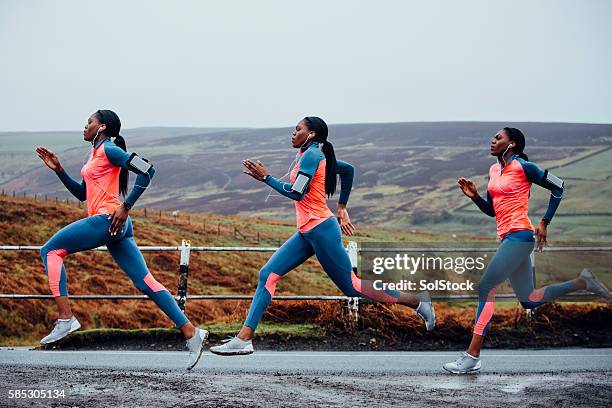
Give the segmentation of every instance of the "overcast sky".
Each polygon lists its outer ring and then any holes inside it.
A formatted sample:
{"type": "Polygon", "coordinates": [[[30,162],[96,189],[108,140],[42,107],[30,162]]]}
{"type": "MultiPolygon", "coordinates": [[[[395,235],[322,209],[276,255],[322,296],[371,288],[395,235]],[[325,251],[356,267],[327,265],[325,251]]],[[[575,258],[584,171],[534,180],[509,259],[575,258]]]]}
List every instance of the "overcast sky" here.
{"type": "Polygon", "coordinates": [[[110,1],[42,1],[0,0],[0,130],[80,130],[88,115],[100,107],[114,109],[127,127],[154,126],[232,126],[274,127],[292,125],[304,115],[317,114],[331,123],[472,120],[545,121],[612,123],[612,0],[439,1],[110,1]]]}

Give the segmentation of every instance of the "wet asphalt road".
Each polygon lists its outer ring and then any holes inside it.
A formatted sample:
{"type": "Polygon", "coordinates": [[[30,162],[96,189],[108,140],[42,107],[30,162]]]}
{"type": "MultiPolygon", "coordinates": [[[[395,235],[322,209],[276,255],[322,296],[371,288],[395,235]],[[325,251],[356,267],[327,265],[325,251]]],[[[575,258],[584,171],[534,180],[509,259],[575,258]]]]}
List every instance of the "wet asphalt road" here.
{"type": "Polygon", "coordinates": [[[445,373],[441,368],[442,364],[457,358],[458,352],[257,352],[250,356],[223,357],[205,353],[195,370],[188,372],[183,368],[187,354],[183,352],[94,351],[37,351],[20,348],[12,349],[2,348],[0,352],[0,406],[68,406],[72,407],[127,406],[349,406],[364,404],[368,406],[435,406],[440,405],[465,406],[486,405],[490,407],[505,406],[511,403],[517,406],[609,406],[612,393],[612,349],[496,350],[485,350],[482,355],[484,367],[479,375],[458,376],[445,373]],[[32,390],[63,390],[65,398],[9,398],[9,391],[17,389],[32,390]]]}

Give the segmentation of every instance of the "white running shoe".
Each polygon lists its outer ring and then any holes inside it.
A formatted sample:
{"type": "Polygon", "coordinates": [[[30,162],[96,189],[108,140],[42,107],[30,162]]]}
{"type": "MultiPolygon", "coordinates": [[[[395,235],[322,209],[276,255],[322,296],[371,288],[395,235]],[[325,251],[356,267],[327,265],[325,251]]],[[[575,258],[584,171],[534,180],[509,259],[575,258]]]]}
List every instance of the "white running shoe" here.
{"type": "Polygon", "coordinates": [[[197,328],[194,336],[186,341],[189,353],[187,370],[191,370],[198,362],[201,356],[209,334],[207,330],[197,328]]]}
{"type": "Polygon", "coordinates": [[[480,358],[474,357],[470,355],[466,352],[462,352],[461,356],[457,360],[453,362],[447,363],[442,366],[447,371],[454,374],[463,374],[474,373],[480,370],[481,366],[480,358]]]}
{"type": "Polygon", "coordinates": [[[69,319],[58,319],[55,323],[54,327],[50,334],[43,338],[40,342],[43,345],[52,343],[57,341],[63,338],[69,334],[81,328],[81,326],[79,322],[74,315],[69,319]]]}
{"type": "Polygon", "coordinates": [[[233,355],[245,355],[252,354],[254,351],[252,343],[252,340],[244,341],[237,337],[234,337],[229,339],[223,340],[224,344],[212,347],[210,349],[211,352],[218,355],[224,355],[228,356],[233,355]]]}
{"type": "Polygon", "coordinates": [[[436,323],[435,315],[435,311],[433,305],[431,301],[421,301],[418,306],[416,310],[418,316],[425,322],[426,330],[431,332],[434,328],[436,323]]]}
{"type": "Polygon", "coordinates": [[[608,300],[612,298],[607,288],[590,270],[585,268],[581,272],[579,276],[586,284],[587,290],[595,294],[599,295],[608,300]]]}

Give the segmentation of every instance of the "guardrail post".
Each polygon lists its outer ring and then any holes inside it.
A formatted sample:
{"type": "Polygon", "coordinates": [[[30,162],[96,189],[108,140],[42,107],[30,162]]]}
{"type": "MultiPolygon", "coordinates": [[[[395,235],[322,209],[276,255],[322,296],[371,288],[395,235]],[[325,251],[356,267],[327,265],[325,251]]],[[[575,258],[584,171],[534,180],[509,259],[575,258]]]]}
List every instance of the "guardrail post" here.
{"type": "Polygon", "coordinates": [[[191,246],[189,240],[183,240],[180,249],[181,252],[180,257],[179,282],[177,297],[177,303],[180,309],[185,312],[187,297],[188,270],[189,264],[190,250],[191,246]]]}
{"type": "MultiPolygon", "coordinates": [[[[357,275],[358,271],[358,258],[359,250],[357,242],[353,241],[349,241],[346,249],[350,259],[352,267],[352,272],[357,275]]],[[[354,318],[356,323],[359,319],[359,297],[353,297],[348,300],[347,304],[349,315],[354,318]]]]}
{"type": "Polygon", "coordinates": [[[350,297],[352,298],[348,298],[347,305],[346,305],[348,310],[349,316],[353,318],[355,323],[357,323],[359,319],[359,302],[360,298],[354,297],[350,297]]]}

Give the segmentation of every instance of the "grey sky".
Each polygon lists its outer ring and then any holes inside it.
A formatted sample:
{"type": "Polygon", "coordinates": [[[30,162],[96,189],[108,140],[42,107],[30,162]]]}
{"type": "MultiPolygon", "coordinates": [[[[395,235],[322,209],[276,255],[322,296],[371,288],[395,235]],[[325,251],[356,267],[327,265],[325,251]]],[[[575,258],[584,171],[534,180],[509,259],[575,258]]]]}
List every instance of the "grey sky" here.
{"type": "Polygon", "coordinates": [[[80,129],[90,112],[105,106],[118,112],[125,127],[152,126],[290,126],[306,114],[318,114],[331,123],[460,120],[500,120],[612,122],[612,24],[612,1],[366,1],[145,1],[0,1],[0,131],[80,129]]]}

